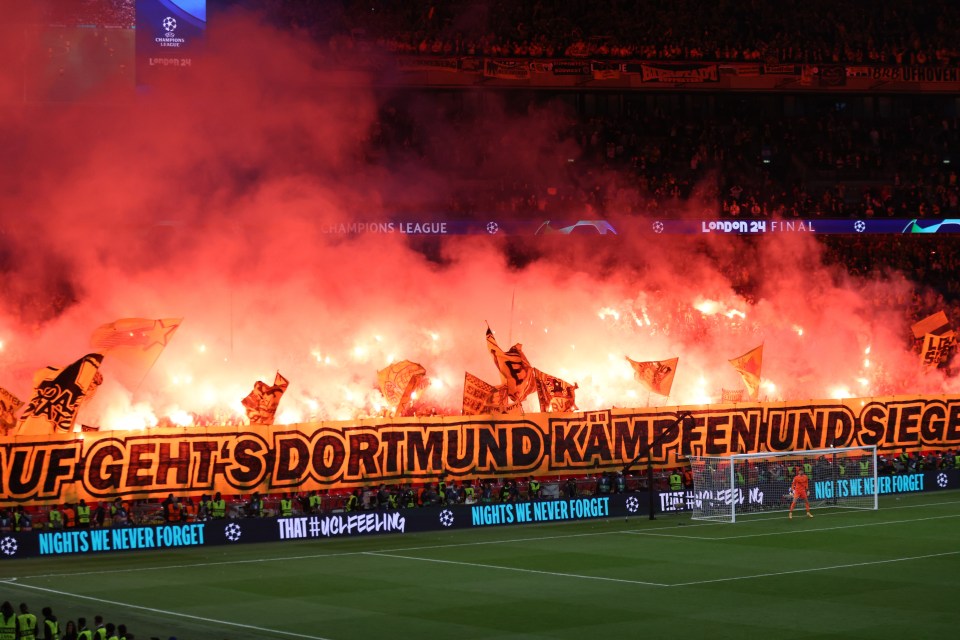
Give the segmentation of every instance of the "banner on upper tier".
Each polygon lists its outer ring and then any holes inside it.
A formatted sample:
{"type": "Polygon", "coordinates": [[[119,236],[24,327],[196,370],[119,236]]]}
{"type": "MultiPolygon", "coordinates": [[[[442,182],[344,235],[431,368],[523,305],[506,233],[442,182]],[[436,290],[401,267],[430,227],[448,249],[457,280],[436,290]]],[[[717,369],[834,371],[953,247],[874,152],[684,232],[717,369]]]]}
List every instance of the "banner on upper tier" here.
{"type": "Polygon", "coordinates": [[[653,441],[652,460],[659,466],[674,465],[684,450],[709,455],[877,444],[880,453],[920,449],[954,449],[960,446],[960,396],[916,396],[787,403],[752,403],[665,408],[617,409],[577,413],[447,417],[324,423],[252,428],[179,428],[0,438],[0,502],[58,502],[163,496],[171,492],[222,493],[279,492],[427,480],[560,475],[621,469],[646,451],[653,441]],[[691,419],[676,419],[687,411],[691,419]]]}

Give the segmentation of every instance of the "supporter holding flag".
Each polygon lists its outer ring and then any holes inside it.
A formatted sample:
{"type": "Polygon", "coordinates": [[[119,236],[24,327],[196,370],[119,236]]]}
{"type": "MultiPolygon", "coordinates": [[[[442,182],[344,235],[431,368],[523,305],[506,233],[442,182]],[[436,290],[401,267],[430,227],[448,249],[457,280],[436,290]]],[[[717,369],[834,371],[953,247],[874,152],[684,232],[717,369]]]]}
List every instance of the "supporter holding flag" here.
{"type": "Polygon", "coordinates": [[[30,435],[69,432],[73,431],[76,415],[83,401],[91,396],[102,381],[99,371],[104,356],[100,354],[92,353],[86,355],[64,368],[48,367],[37,372],[34,377],[35,390],[32,399],[18,420],[17,433],[21,435],[30,435]]]}
{"type": "Polygon", "coordinates": [[[5,389],[0,388],[0,435],[5,435],[9,433],[16,424],[15,413],[25,404],[20,399],[5,389]]]}
{"type": "Polygon", "coordinates": [[[678,362],[678,357],[662,361],[653,361],[639,362],[625,357],[634,370],[635,379],[646,387],[650,392],[669,397],[678,362]]]}
{"type": "Polygon", "coordinates": [[[522,350],[522,345],[518,343],[514,345],[506,352],[501,349],[496,340],[492,330],[488,327],[486,333],[486,339],[488,348],[500,373],[502,381],[506,387],[509,397],[515,402],[520,403],[535,390],[534,370],[522,350]]]}
{"type": "Polygon", "coordinates": [[[750,399],[756,400],[758,396],[762,358],[763,344],[740,356],[729,361],[732,366],[739,372],[747,389],[750,399]]]}
{"type": "Polygon", "coordinates": [[[579,388],[577,384],[571,384],[561,379],[534,368],[534,373],[541,412],[567,412],[576,410],[575,390],[579,388]]]}
{"type": "Polygon", "coordinates": [[[242,401],[251,425],[273,425],[277,409],[282,396],[288,387],[289,381],[278,372],[276,372],[274,384],[270,386],[260,380],[256,382],[252,391],[242,401]]]}
{"type": "Polygon", "coordinates": [[[392,408],[394,415],[402,415],[405,409],[412,399],[415,392],[422,388],[425,380],[426,371],[424,367],[417,363],[407,360],[403,360],[391,364],[378,372],[378,381],[380,389],[386,401],[392,408]]]}

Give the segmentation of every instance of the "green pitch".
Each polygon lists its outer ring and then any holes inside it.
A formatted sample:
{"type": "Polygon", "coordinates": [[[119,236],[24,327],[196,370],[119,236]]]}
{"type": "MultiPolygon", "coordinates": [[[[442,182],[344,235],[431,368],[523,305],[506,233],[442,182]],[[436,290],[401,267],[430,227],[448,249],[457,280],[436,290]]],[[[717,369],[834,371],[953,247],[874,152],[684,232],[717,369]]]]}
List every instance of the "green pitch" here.
{"type": "Polygon", "coordinates": [[[179,640],[295,638],[337,640],[381,638],[452,639],[513,639],[645,637],[778,638],[943,638],[955,635],[960,574],[960,491],[882,498],[879,511],[818,510],[813,519],[779,514],[749,518],[734,525],[692,522],[688,516],[662,516],[654,521],[643,518],[412,535],[37,560],[13,560],[0,563],[0,601],[28,602],[34,612],[51,605],[62,622],[99,613],[109,621],[125,623],[138,639],[176,636],[179,640]]]}

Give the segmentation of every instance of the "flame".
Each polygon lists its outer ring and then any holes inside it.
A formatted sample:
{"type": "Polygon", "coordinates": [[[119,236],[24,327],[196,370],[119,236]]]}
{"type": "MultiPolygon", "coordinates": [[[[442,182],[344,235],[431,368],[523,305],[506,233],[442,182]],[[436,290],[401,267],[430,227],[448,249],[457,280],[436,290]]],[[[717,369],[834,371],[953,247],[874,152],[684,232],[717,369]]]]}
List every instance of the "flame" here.
{"type": "Polygon", "coordinates": [[[853,397],[853,395],[850,391],[848,387],[844,386],[838,386],[834,387],[828,391],[828,397],[833,399],[840,400],[853,397]]]}
{"type": "Polygon", "coordinates": [[[719,302],[707,299],[699,299],[694,302],[693,307],[699,311],[704,315],[713,315],[719,312],[721,308],[721,306],[719,302]]]}
{"type": "Polygon", "coordinates": [[[598,315],[601,320],[603,320],[609,317],[613,318],[616,322],[620,320],[620,314],[617,310],[610,307],[604,307],[599,310],[598,315]]]}

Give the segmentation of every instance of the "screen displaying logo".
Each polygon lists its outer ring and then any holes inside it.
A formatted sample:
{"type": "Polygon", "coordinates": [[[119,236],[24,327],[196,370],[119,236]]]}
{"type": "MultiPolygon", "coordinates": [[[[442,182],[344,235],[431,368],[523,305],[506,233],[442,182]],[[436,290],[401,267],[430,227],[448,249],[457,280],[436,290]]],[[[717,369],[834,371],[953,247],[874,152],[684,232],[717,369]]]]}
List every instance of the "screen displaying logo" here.
{"type": "Polygon", "coordinates": [[[567,225],[561,222],[545,220],[536,231],[536,235],[561,234],[568,234],[607,235],[607,234],[618,235],[616,230],[607,220],[583,220],[567,225]]]}

